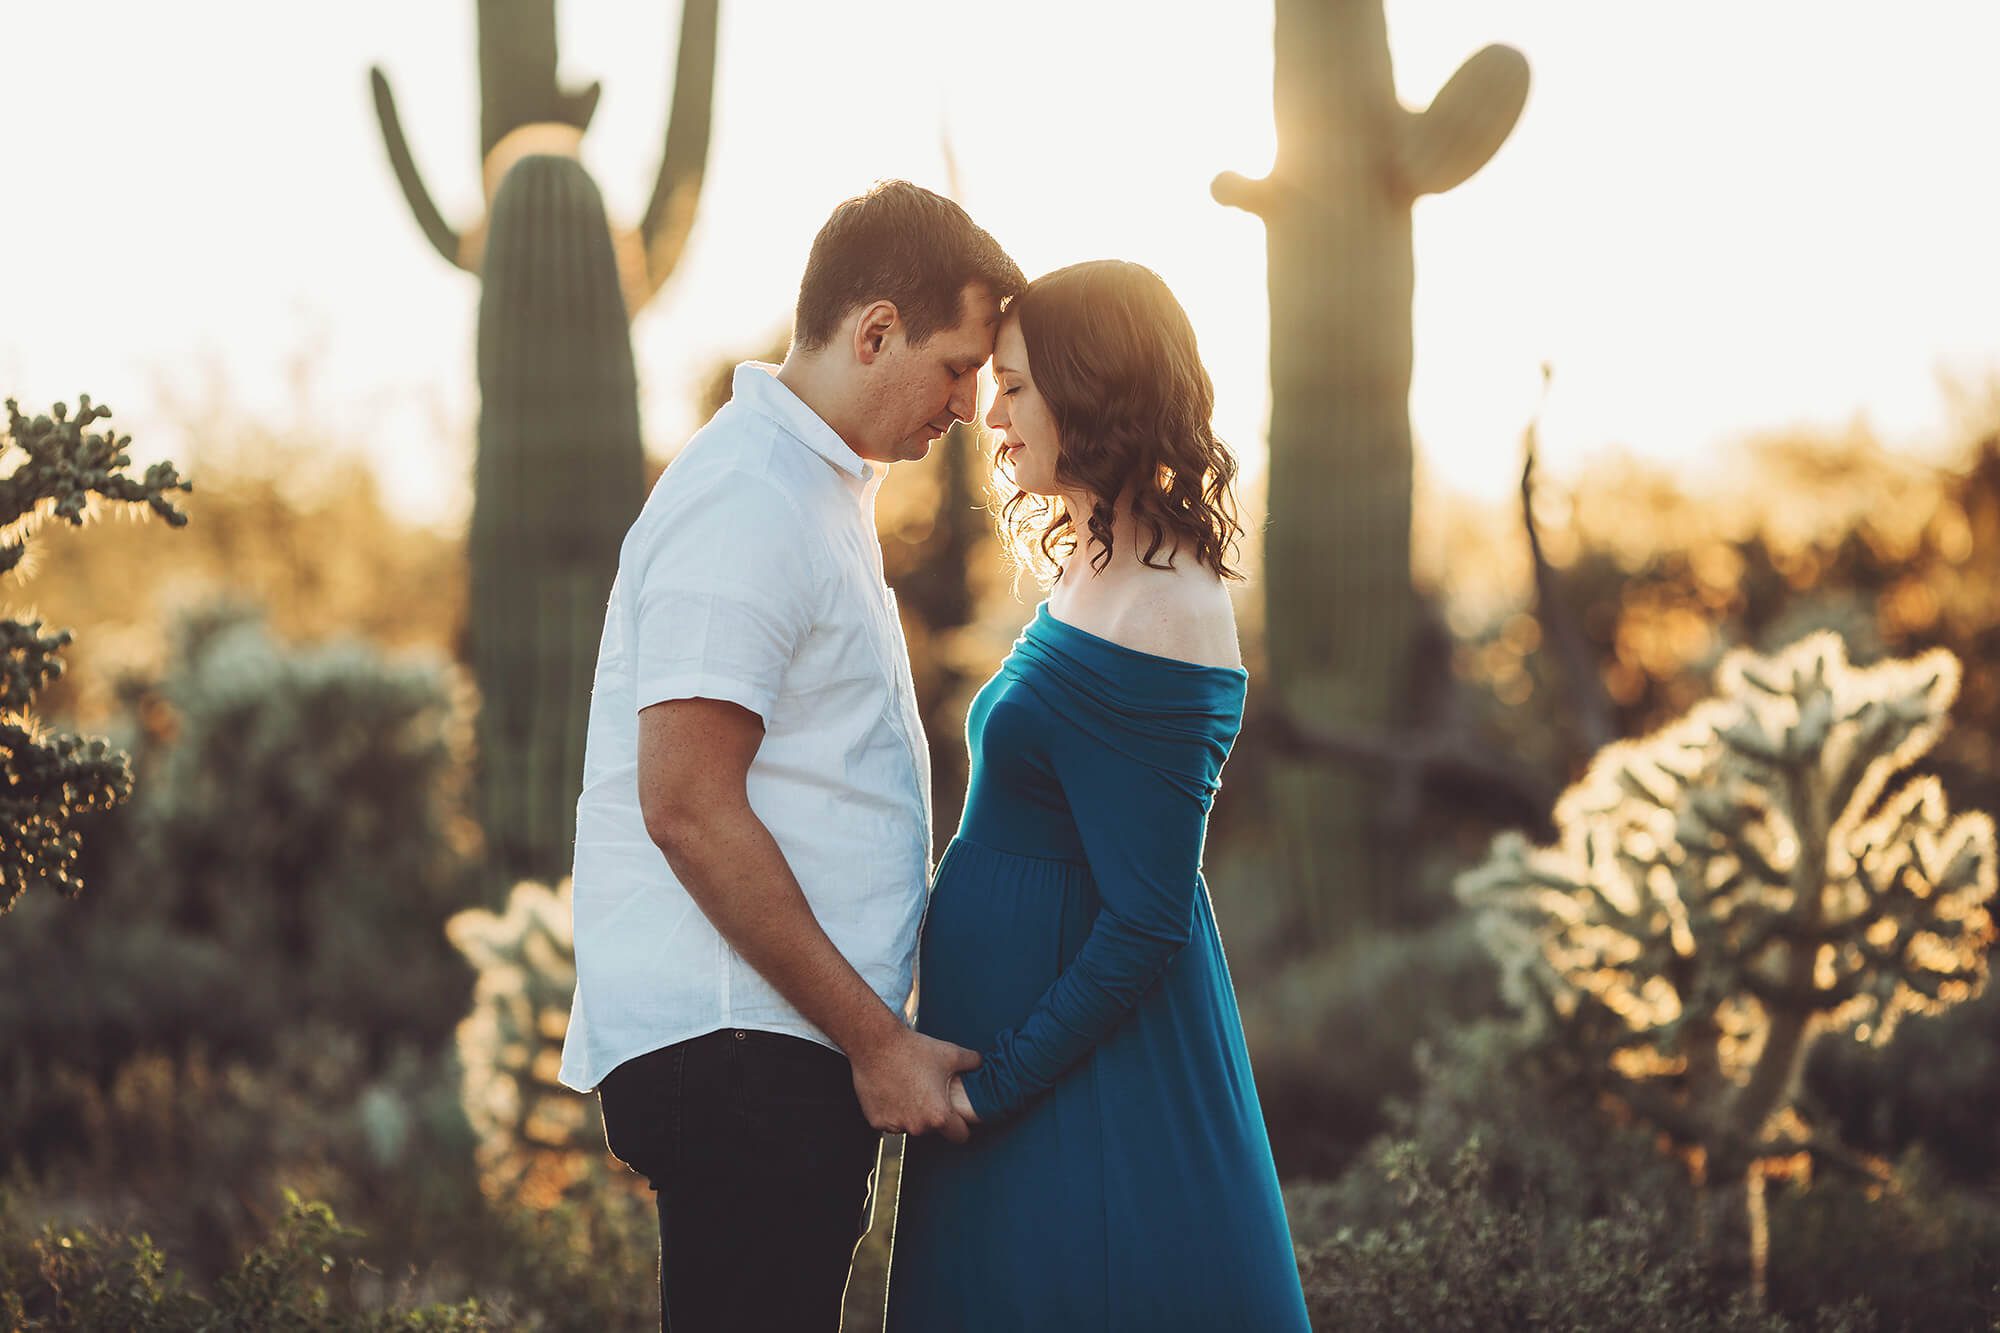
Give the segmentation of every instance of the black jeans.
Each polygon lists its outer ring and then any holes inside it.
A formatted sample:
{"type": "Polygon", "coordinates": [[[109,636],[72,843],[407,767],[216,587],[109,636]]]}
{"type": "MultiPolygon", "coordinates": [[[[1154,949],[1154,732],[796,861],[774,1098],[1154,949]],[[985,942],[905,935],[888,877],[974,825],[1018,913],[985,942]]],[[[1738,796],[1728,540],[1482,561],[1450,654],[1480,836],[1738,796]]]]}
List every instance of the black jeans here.
{"type": "Polygon", "coordinates": [[[868,1223],[870,1178],[881,1143],[853,1092],[851,1065],[841,1053],[802,1038],[754,1030],[723,1029],[635,1057],[612,1069],[597,1088],[611,1154],[648,1179],[657,1196],[661,1236],[661,1328],[676,1333],[830,1333],[838,1328],[845,1283],[854,1250],[868,1223]]]}

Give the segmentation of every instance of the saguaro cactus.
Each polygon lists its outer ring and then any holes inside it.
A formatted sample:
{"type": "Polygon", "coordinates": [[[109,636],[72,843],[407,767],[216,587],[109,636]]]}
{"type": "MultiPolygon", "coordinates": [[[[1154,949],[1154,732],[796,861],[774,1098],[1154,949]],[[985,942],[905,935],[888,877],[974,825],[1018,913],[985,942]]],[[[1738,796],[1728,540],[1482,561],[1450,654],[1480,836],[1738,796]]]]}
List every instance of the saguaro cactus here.
{"type": "Polygon", "coordinates": [[[633,356],[599,192],[579,163],[564,157],[530,156],[511,169],[495,200],[479,317],[478,374],[482,400],[471,534],[471,631],[473,667],[480,689],[480,801],[491,863],[504,882],[531,877],[551,881],[568,874],[595,658],[622,537],[644,502],[644,470],[633,356]]]}
{"type": "MultiPolygon", "coordinates": [[[[1278,151],[1273,173],[1258,182],[1227,172],[1212,185],[1216,200],[1258,214],[1267,228],[1272,392],[1266,587],[1268,654],[1281,707],[1323,729],[1376,729],[1404,723],[1400,707],[1417,610],[1410,565],[1412,466],[1408,397],[1412,372],[1412,204],[1419,195],[1449,191],[1485,163],[1509,134],[1526,99],[1526,59],[1510,48],[1489,45],[1466,62],[1423,113],[1406,110],[1395,96],[1381,0],[1276,0],[1275,87],[1278,151]]],[[[1276,765],[1273,782],[1300,923],[1308,939],[1327,940],[1382,913],[1398,887],[1395,850],[1369,841],[1372,785],[1320,762],[1276,765]]]]}
{"type": "MultiPolygon", "coordinates": [[[[554,0],[480,0],[477,8],[482,107],[480,149],[489,219],[499,185],[515,162],[532,152],[575,156],[602,90],[595,82],[580,92],[564,92],[556,84],[557,46],[554,0]]],[[[719,0],[687,0],[683,10],[680,42],[665,150],[649,206],[637,230],[621,230],[613,236],[627,308],[633,315],[660,289],[675,268],[691,228],[708,151],[719,0]]],[[[482,271],[488,223],[484,220],[461,232],[444,219],[423,181],[404,135],[386,76],[378,67],[370,71],[374,102],[391,164],[419,226],[444,259],[472,273],[482,271]]]]}
{"type": "Polygon", "coordinates": [[[1820,632],[1767,660],[1739,650],[1719,668],[1720,695],[1649,739],[1609,745],[1557,805],[1558,844],[1534,849],[1516,833],[1497,838],[1487,864],[1460,877],[1458,895],[1481,909],[1488,943],[1505,968],[1508,993],[1548,1033],[1584,1053],[1611,1093],[1677,1143],[1703,1187],[1705,1237],[1717,1269],[1763,1290],[1765,1176],[1799,1154],[1866,1169],[1825,1131],[1806,1124],[1794,1102],[1810,1045],[1833,1031],[1883,1044],[1905,1013],[1933,1013],[1974,996],[1987,981],[1996,859],[1993,821],[1982,813],[1950,815],[1937,778],[1921,776],[1885,796],[1888,781],[1928,751],[1941,733],[1960,678],[1957,660],[1944,650],[1860,670],[1849,666],[1839,637],[1820,632]]]}

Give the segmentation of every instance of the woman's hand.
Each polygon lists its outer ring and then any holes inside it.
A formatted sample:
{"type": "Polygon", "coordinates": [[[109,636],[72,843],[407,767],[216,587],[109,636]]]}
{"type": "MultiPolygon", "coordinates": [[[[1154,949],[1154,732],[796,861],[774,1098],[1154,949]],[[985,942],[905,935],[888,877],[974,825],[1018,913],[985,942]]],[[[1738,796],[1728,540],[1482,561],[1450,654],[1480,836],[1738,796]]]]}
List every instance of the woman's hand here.
{"type": "Polygon", "coordinates": [[[979,1120],[965,1091],[960,1076],[955,1074],[949,1080],[947,1090],[951,1108],[969,1125],[979,1124],[979,1120]]]}

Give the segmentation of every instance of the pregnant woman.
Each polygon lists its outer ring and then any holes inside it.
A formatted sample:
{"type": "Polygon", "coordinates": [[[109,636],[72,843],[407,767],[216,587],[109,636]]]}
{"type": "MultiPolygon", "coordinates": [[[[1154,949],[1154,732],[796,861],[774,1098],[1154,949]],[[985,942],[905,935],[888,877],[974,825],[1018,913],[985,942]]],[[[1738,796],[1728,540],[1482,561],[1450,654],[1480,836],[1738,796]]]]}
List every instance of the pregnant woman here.
{"type": "Polygon", "coordinates": [[[1033,282],[1009,305],[992,360],[999,393],[989,417],[1016,489],[1001,519],[1018,552],[1054,572],[1054,588],[968,711],[972,772],[962,825],[938,867],[920,945],[918,1029],[981,1052],[984,1063],[951,1086],[955,1105],[974,1125],[968,1143],[912,1137],[907,1145],[889,1287],[887,1327],[895,1333],[1307,1330],[1295,1259],[1230,979],[1200,865],[1207,813],[1242,716],[1246,682],[1225,584],[1234,540],[1233,459],[1212,431],[1213,389],[1185,312],[1153,272],[1111,260],[1060,269],[1033,282]]]}

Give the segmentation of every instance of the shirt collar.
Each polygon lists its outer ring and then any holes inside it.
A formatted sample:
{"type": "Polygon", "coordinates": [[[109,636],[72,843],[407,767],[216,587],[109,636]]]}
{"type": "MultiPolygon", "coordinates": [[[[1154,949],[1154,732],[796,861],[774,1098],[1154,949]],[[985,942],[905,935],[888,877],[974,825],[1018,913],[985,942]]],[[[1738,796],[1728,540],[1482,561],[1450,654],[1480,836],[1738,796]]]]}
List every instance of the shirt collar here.
{"type": "Polygon", "coordinates": [[[831,427],[777,377],[778,366],[752,360],[737,365],[732,382],[732,396],[775,423],[834,467],[857,494],[873,491],[887,474],[888,464],[862,459],[831,427]]]}

